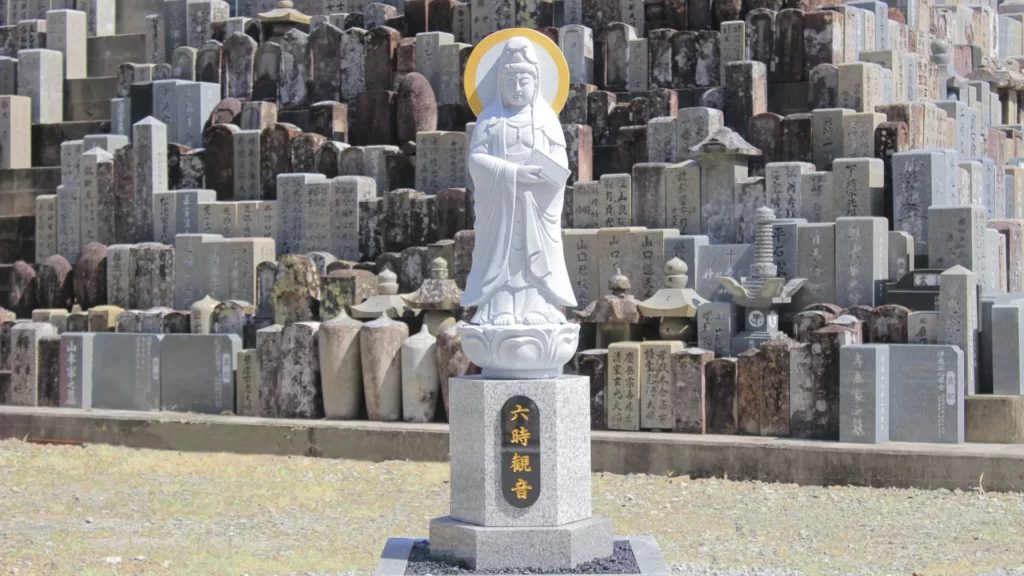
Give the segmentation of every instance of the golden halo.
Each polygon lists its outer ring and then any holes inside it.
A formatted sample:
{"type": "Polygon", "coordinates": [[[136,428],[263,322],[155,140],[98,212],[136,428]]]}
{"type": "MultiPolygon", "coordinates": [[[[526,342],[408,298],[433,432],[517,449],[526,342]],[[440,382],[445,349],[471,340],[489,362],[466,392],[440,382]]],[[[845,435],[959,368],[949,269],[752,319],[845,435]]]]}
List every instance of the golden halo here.
{"type": "Polygon", "coordinates": [[[485,107],[481,97],[481,91],[489,99],[497,94],[497,80],[493,77],[486,81],[492,67],[481,71],[480,66],[485,59],[491,63],[496,62],[504,48],[505,43],[513,37],[524,37],[543,49],[544,54],[537,54],[540,59],[541,87],[540,95],[552,107],[556,114],[560,112],[566,102],[569,86],[569,72],[567,63],[559,47],[547,36],[535,30],[523,28],[513,28],[493,33],[484,39],[475,47],[468,60],[464,77],[464,88],[469,104],[478,117],[485,107]],[[552,84],[550,77],[553,71],[557,76],[557,83],[552,84]]]}

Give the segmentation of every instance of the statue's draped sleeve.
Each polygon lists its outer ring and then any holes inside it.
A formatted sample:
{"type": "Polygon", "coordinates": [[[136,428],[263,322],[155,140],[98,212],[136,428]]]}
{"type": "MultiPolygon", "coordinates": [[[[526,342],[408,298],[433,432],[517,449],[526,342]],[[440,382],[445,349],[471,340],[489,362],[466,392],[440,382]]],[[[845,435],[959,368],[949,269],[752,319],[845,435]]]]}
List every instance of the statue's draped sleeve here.
{"type": "Polygon", "coordinates": [[[469,172],[474,184],[475,242],[473,253],[474,264],[468,279],[462,301],[465,306],[481,305],[486,302],[495,291],[508,282],[508,255],[511,244],[512,221],[514,210],[516,182],[516,165],[498,157],[498,138],[501,134],[502,118],[492,117],[478,121],[473,133],[468,162],[469,172]]]}

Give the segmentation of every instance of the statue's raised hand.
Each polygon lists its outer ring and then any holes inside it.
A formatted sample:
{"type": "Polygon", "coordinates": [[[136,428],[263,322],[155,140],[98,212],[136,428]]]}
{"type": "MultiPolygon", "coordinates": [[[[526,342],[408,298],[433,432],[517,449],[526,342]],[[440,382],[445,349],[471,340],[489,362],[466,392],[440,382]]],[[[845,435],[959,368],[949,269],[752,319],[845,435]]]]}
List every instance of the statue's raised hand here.
{"type": "Polygon", "coordinates": [[[541,183],[543,178],[542,173],[542,168],[538,166],[523,165],[518,167],[516,173],[517,182],[528,184],[534,184],[541,183]]]}

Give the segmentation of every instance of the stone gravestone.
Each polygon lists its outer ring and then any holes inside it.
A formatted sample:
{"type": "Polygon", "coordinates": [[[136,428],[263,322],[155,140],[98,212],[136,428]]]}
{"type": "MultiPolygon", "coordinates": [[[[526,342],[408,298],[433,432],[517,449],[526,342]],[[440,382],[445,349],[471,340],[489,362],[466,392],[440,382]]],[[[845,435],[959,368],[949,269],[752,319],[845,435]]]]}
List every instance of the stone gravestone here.
{"type": "Polygon", "coordinates": [[[640,343],[621,342],[612,344],[608,350],[608,383],[606,404],[608,408],[608,416],[607,425],[609,430],[640,430],[640,365],[642,361],[640,343]]]}
{"type": "Polygon", "coordinates": [[[980,379],[976,386],[976,392],[990,392],[1000,395],[1020,395],[1024,385],[1024,371],[1022,371],[1020,349],[1024,341],[1021,337],[1021,320],[1024,309],[1020,293],[982,299],[982,340],[980,348],[983,355],[979,363],[980,379]]]}
{"type": "Polygon", "coordinates": [[[254,77],[253,77],[255,53],[257,48],[257,43],[251,38],[245,34],[237,33],[228,37],[223,44],[223,53],[225,73],[224,78],[226,82],[224,89],[224,96],[248,100],[252,98],[254,77]]]}
{"type": "Polygon", "coordinates": [[[965,366],[963,353],[957,346],[941,345],[904,345],[890,347],[890,394],[891,402],[889,410],[890,440],[907,442],[964,443],[965,366]]]}
{"type": "Polygon", "coordinates": [[[796,438],[810,438],[836,440],[840,437],[841,419],[841,350],[847,346],[859,343],[860,337],[855,330],[839,325],[831,325],[811,333],[807,346],[793,349],[790,360],[790,436],[796,438]]]}
{"type": "Polygon", "coordinates": [[[704,434],[707,428],[707,397],[705,373],[709,362],[714,361],[714,352],[703,350],[699,348],[691,348],[672,354],[673,370],[673,408],[676,432],[704,434]]]}
{"type": "Polygon", "coordinates": [[[641,345],[640,382],[641,416],[640,428],[647,429],[675,430],[674,404],[673,353],[683,351],[683,344],[679,342],[646,342],[641,345]]]}
{"type": "Polygon", "coordinates": [[[751,349],[739,354],[737,374],[737,396],[739,433],[763,436],[790,436],[790,385],[791,351],[795,348],[808,345],[797,343],[787,337],[783,336],[763,343],[759,349],[751,349]]]}
{"type": "Polygon", "coordinates": [[[793,296],[793,309],[800,310],[811,304],[824,302],[828,303],[835,302],[837,288],[835,223],[817,223],[797,225],[797,246],[795,278],[803,278],[807,280],[802,289],[793,296]]]}
{"type": "Polygon", "coordinates": [[[115,238],[115,204],[113,181],[113,156],[102,149],[94,148],[81,155],[79,181],[79,208],[80,246],[84,247],[91,242],[98,242],[105,245],[113,243],[115,238]]]}
{"type": "Polygon", "coordinates": [[[840,348],[840,423],[839,438],[841,442],[880,443],[889,441],[890,377],[890,345],[847,345],[840,348]]]}
{"type": "Polygon", "coordinates": [[[874,305],[881,302],[882,294],[882,281],[886,280],[888,275],[888,245],[887,222],[884,218],[864,217],[845,217],[837,219],[836,224],[836,305],[847,307],[859,304],[874,305]]]}
{"type": "Polygon", "coordinates": [[[747,273],[754,257],[754,248],[752,244],[725,244],[697,246],[698,264],[695,268],[694,279],[695,290],[704,298],[711,301],[731,302],[731,297],[718,280],[719,277],[727,276],[738,280],[743,275],[747,273]]]}
{"type": "Polygon", "coordinates": [[[308,81],[310,76],[308,66],[308,36],[297,29],[291,29],[279,40],[281,49],[278,94],[279,103],[282,109],[298,108],[308,104],[308,81]]]}
{"type": "Polygon", "coordinates": [[[882,160],[875,158],[845,158],[835,160],[832,167],[834,175],[834,191],[838,216],[868,216],[883,217],[885,213],[885,201],[883,193],[884,181],[884,169],[882,160]]]}
{"type": "Polygon", "coordinates": [[[88,333],[66,333],[61,336],[60,342],[59,379],[59,406],[65,407],[92,409],[92,371],[85,369],[91,362],[93,355],[93,341],[96,334],[88,333]]]}
{"type": "Polygon", "coordinates": [[[740,317],[738,309],[731,302],[709,302],[699,306],[697,313],[698,326],[697,330],[699,347],[713,352],[717,357],[726,357],[735,356],[732,347],[732,339],[740,332],[740,317]]]}
{"type": "Polygon", "coordinates": [[[259,408],[260,404],[259,396],[260,380],[259,351],[254,349],[248,349],[239,351],[236,357],[235,393],[235,413],[241,416],[260,416],[259,408]]]}
{"type": "Polygon", "coordinates": [[[978,292],[979,288],[978,275],[958,265],[947,270],[940,275],[940,283],[939,306],[940,320],[938,338],[940,343],[958,346],[963,352],[964,378],[967,394],[975,394],[978,377],[978,345],[979,329],[978,292]]]}
{"type": "Polygon", "coordinates": [[[785,218],[772,221],[772,239],[773,261],[777,268],[777,276],[789,280],[797,277],[796,272],[798,263],[799,245],[798,228],[802,225],[806,225],[807,221],[802,218],[785,218]]]}
{"type": "Polygon", "coordinates": [[[93,383],[93,408],[138,410],[160,410],[160,381],[161,377],[160,346],[163,335],[137,334],[121,334],[101,333],[94,337],[92,363],[83,364],[83,369],[91,370],[93,383]]]}
{"type": "Polygon", "coordinates": [[[9,169],[31,168],[31,147],[25,144],[31,139],[32,101],[28,96],[0,96],[0,168],[9,169]]]}
{"type": "Polygon", "coordinates": [[[163,338],[160,345],[161,365],[171,368],[161,372],[160,390],[161,394],[161,406],[163,410],[216,414],[220,414],[226,411],[235,412],[234,376],[237,354],[241,349],[241,338],[234,334],[197,335],[191,334],[171,334],[163,338]]]}
{"type": "Polygon", "coordinates": [[[72,264],[76,262],[81,249],[80,218],[80,188],[76,185],[62,185],[57,187],[56,202],[57,228],[57,253],[63,256],[72,264]]]}
{"type": "Polygon", "coordinates": [[[282,332],[282,339],[280,348],[281,360],[276,387],[276,402],[279,416],[293,418],[323,418],[322,392],[321,391],[317,334],[319,326],[319,322],[298,322],[286,326],[282,332]]]}
{"type": "Polygon", "coordinates": [[[178,85],[175,92],[177,101],[176,120],[178,124],[177,131],[177,143],[194,148],[203,148],[203,130],[215,106],[220,100],[220,85],[204,82],[190,82],[178,85]]]}
{"type": "Polygon", "coordinates": [[[36,197],[35,208],[35,262],[41,262],[52,255],[57,254],[57,232],[56,195],[42,195],[36,197]]]}
{"type": "Polygon", "coordinates": [[[781,219],[802,217],[801,195],[799,188],[802,174],[815,171],[815,165],[805,162],[780,162],[767,164],[765,168],[766,198],[767,206],[773,209],[777,217],[781,219]]]}
{"type": "Polygon", "coordinates": [[[156,195],[167,191],[167,125],[152,117],[147,117],[133,127],[133,154],[135,162],[134,179],[135,234],[137,242],[153,241],[153,206],[156,195]]]}
{"type": "Polygon", "coordinates": [[[18,95],[32,98],[31,117],[33,123],[48,124],[60,123],[64,120],[63,56],[58,50],[33,49],[18,51],[18,95]]]}
{"type": "Polygon", "coordinates": [[[927,250],[929,267],[933,268],[946,269],[956,265],[961,265],[981,276],[984,274],[984,232],[986,225],[985,207],[975,204],[955,206],[933,206],[928,209],[928,239],[927,250]]]}
{"type": "Polygon", "coordinates": [[[57,336],[57,328],[49,323],[26,322],[15,324],[11,330],[10,343],[11,372],[10,377],[10,388],[7,398],[7,404],[18,406],[39,406],[42,398],[42,394],[39,369],[40,352],[39,347],[40,340],[47,336],[57,336]]]}

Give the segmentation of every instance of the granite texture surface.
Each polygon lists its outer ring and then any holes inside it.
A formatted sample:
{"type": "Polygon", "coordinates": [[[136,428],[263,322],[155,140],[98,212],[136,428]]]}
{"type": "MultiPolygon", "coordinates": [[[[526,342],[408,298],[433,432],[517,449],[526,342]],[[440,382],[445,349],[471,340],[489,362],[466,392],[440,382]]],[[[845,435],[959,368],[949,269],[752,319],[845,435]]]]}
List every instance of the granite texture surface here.
{"type": "MultiPolygon", "coordinates": [[[[614,546],[614,556],[602,558],[567,569],[545,570],[490,570],[459,568],[449,564],[444,570],[438,569],[440,562],[432,561],[433,574],[458,574],[462,576],[469,576],[499,574],[536,574],[547,573],[574,576],[583,576],[587,574],[621,574],[625,576],[670,576],[671,572],[664,559],[656,540],[650,536],[615,537],[614,546]],[[625,560],[619,552],[624,551],[626,544],[635,566],[635,572],[617,572],[613,570],[618,566],[625,567],[625,562],[620,563],[616,560],[625,560]]],[[[429,550],[429,540],[409,538],[389,538],[373,576],[405,576],[419,573],[417,564],[421,564],[418,554],[425,542],[429,550]]]]}
{"type": "Polygon", "coordinates": [[[589,378],[575,376],[537,380],[490,380],[477,377],[454,378],[450,380],[451,517],[456,520],[481,526],[557,526],[586,519],[591,516],[591,463],[589,417],[589,378]],[[502,407],[509,398],[519,395],[526,396],[536,403],[540,414],[538,439],[540,444],[540,493],[535,503],[526,509],[513,507],[500,492],[502,488],[501,475],[502,407]]]}
{"type": "Polygon", "coordinates": [[[485,527],[460,522],[449,517],[433,519],[430,524],[430,538],[432,555],[438,559],[463,562],[470,568],[478,570],[497,570],[516,569],[549,570],[571,568],[598,558],[610,556],[613,550],[612,522],[609,518],[596,516],[565,525],[549,527],[485,527]]]}

